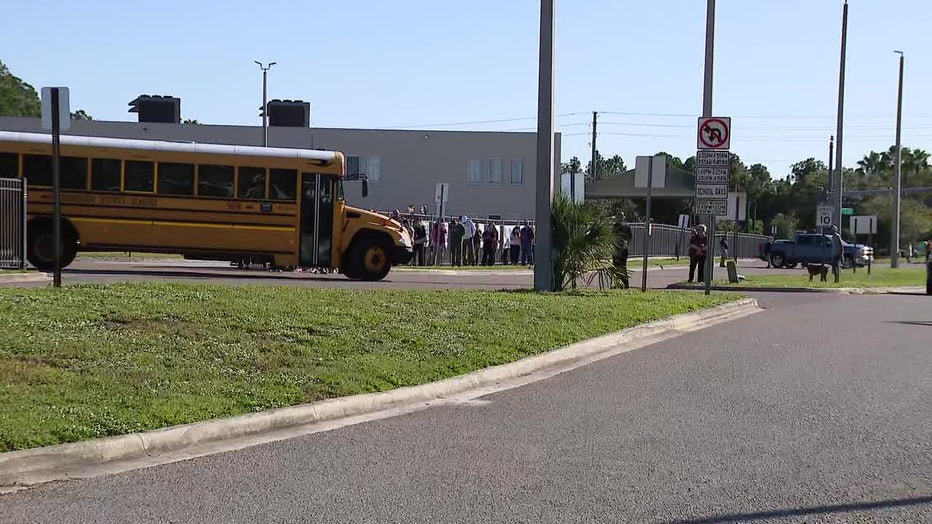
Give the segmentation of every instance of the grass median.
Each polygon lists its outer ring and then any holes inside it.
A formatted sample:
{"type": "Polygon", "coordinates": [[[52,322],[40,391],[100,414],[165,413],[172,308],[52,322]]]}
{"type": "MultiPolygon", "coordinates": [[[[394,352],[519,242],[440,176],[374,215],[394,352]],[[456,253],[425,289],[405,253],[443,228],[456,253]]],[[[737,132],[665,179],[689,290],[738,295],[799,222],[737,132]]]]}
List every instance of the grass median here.
{"type": "Polygon", "coordinates": [[[35,289],[0,289],[0,437],[0,452],[134,432],[360,393],[380,391],[429,382],[508,362],[648,321],[736,300],[737,295],[618,291],[571,294],[541,294],[532,292],[451,290],[437,291],[335,290],[286,287],[130,283],[35,289]]]}
{"type": "MultiPolygon", "coordinates": [[[[856,272],[849,269],[842,271],[839,282],[835,283],[830,267],[827,274],[827,282],[821,282],[818,275],[809,282],[809,274],[806,269],[796,270],[791,274],[757,274],[747,275],[746,280],[736,285],[756,287],[807,288],[864,288],[887,287],[925,286],[926,271],[923,266],[915,265],[893,269],[888,266],[873,266],[869,274],[867,268],[858,268],[856,272]]],[[[723,281],[716,284],[729,285],[727,281],[723,281]]]]}

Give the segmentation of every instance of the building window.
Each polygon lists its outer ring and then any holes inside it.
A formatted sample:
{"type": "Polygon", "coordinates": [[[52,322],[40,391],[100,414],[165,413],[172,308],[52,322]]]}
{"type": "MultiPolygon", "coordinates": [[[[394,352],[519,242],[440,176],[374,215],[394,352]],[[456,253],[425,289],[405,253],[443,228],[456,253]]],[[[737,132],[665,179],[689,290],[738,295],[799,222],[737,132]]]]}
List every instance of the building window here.
{"type": "Polygon", "coordinates": [[[270,169],[269,198],[273,200],[286,200],[295,201],[297,192],[297,171],[290,169],[270,169]]]}
{"type": "Polygon", "coordinates": [[[161,162],[158,166],[158,174],[157,193],[169,195],[194,195],[195,190],[194,185],[194,175],[195,169],[194,164],[161,162]]]}
{"type": "Polygon", "coordinates": [[[381,156],[368,156],[367,159],[367,168],[366,173],[367,177],[370,182],[381,182],[381,156]]]}
{"type": "Polygon", "coordinates": [[[91,186],[92,190],[118,192],[121,190],[121,178],[122,164],[121,160],[113,159],[96,158],[92,160],[92,169],[91,186]]]}
{"type": "MultiPolygon", "coordinates": [[[[234,174],[235,170],[233,166],[211,165],[198,165],[198,195],[206,197],[232,198],[234,194],[234,174]]],[[[264,179],[263,181],[263,193],[264,191],[264,179]]]]}
{"type": "Polygon", "coordinates": [[[468,183],[473,184],[482,184],[482,159],[469,159],[467,167],[467,179],[468,183]]]}
{"type": "Polygon", "coordinates": [[[512,159],[511,164],[511,170],[510,183],[513,184],[520,185],[524,184],[524,164],[523,159],[512,159]]]}
{"type": "Polygon", "coordinates": [[[498,184],[502,183],[503,179],[503,159],[491,159],[490,162],[489,183],[493,183],[498,184]]]}
{"type": "Polygon", "coordinates": [[[146,161],[128,161],[125,162],[124,177],[124,191],[135,192],[145,192],[152,193],[154,189],[154,163],[146,161]]]}
{"type": "Polygon", "coordinates": [[[263,168],[255,167],[241,166],[238,170],[238,194],[239,198],[248,199],[266,199],[266,170],[263,168]]]}

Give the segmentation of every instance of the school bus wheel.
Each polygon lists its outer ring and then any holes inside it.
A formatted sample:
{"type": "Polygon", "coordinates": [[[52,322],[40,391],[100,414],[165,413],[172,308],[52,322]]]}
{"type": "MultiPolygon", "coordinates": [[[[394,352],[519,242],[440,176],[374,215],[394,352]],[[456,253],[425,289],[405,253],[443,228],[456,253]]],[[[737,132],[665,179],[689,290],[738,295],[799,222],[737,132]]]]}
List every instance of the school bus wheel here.
{"type": "Polygon", "coordinates": [[[369,281],[376,281],[381,280],[387,275],[391,268],[391,250],[388,244],[373,235],[368,235],[353,244],[349,263],[356,278],[369,281]]]}
{"type": "MultiPolygon", "coordinates": [[[[51,220],[39,219],[30,222],[27,227],[27,258],[31,265],[42,271],[49,271],[54,269],[54,249],[53,224],[51,220]]],[[[60,259],[62,268],[66,267],[72,263],[77,253],[77,240],[76,233],[70,222],[63,220],[61,224],[61,236],[60,259]]]]}

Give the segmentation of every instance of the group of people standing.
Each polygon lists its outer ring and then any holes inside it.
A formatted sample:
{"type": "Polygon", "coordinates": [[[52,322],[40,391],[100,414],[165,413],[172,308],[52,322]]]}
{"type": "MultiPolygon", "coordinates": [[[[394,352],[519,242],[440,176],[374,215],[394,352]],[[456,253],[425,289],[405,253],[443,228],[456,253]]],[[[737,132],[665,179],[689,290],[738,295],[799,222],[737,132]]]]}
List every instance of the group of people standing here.
{"type": "Polygon", "coordinates": [[[452,218],[449,228],[449,241],[452,266],[474,265],[493,266],[496,262],[496,257],[499,247],[503,248],[502,264],[518,264],[520,255],[521,265],[533,265],[534,230],[525,219],[522,226],[514,226],[507,240],[499,237],[499,227],[490,221],[483,228],[476,224],[467,215],[452,218]]]}
{"type": "Polygon", "coordinates": [[[410,264],[418,266],[442,264],[448,252],[451,266],[491,266],[496,264],[496,257],[501,247],[502,265],[513,264],[534,265],[534,227],[526,220],[510,229],[502,228],[501,239],[499,226],[490,221],[485,224],[477,223],[467,216],[453,217],[448,224],[443,221],[434,221],[428,222],[418,219],[414,214],[404,218],[397,210],[390,213],[390,218],[399,222],[412,238],[413,257],[410,264]]]}

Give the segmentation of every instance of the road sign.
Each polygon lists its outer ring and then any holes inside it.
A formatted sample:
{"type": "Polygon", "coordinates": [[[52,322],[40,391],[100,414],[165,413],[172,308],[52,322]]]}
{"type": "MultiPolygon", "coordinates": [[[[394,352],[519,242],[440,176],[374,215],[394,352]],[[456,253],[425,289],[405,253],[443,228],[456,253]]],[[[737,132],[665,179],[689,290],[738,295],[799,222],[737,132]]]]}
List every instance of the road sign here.
{"type": "Polygon", "coordinates": [[[858,235],[870,235],[877,234],[877,215],[862,215],[860,216],[852,216],[849,218],[850,230],[851,234],[858,235]]]}
{"type": "Polygon", "coordinates": [[[728,184],[728,167],[697,167],[696,182],[698,184],[728,184]]]}
{"type": "Polygon", "coordinates": [[[697,166],[702,167],[730,167],[731,154],[727,151],[699,150],[696,156],[697,162],[697,166]]]}
{"type": "Polygon", "coordinates": [[[636,156],[635,179],[635,187],[640,188],[646,188],[648,184],[648,164],[652,161],[651,174],[651,188],[665,188],[666,162],[666,157],[662,156],[636,156]]]}
{"type": "Polygon", "coordinates": [[[435,189],[435,203],[441,203],[445,204],[448,202],[449,188],[449,183],[437,183],[435,189]]]}
{"type": "Polygon", "coordinates": [[[697,149],[703,149],[726,150],[730,149],[730,139],[731,119],[728,117],[700,117],[698,121],[697,142],[697,149]]]}
{"type": "Polygon", "coordinates": [[[847,215],[854,215],[854,209],[852,208],[847,207],[843,207],[841,211],[842,216],[847,215]]]}
{"type": "Polygon", "coordinates": [[[727,199],[713,200],[707,199],[695,200],[694,213],[698,215],[705,215],[722,216],[727,214],[728,204],[727,199]]]}
{"type": "Polygon", "coordinates": [[[833,213],[833,207],[821,205],[817,207],[817,227],[828,227],[832,225],[833,213]]]}
{"type": "MultiPolygon", "coordinates": [[[[70,129],[71,120],[70,116],[69,91],[67,87],[57,87],[59,100],[58,104],[59,120],[59,130],[65,130],[70,129]]],[[[41,90],[41,120],[43,129],[52,130],[52,87],[43,87],[41,90]]]]}
{"type": "Polygon", "coordinates": [[[723,184],[697,184],[695,188],[695,197],[698,199],[720,199],[728,197],[728,186],[723,184]]]}

